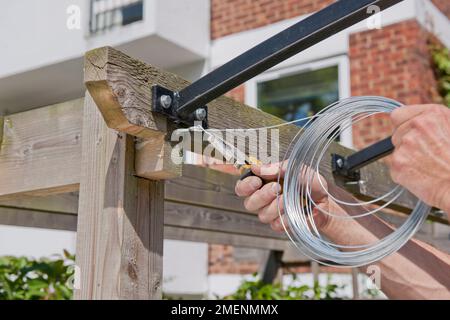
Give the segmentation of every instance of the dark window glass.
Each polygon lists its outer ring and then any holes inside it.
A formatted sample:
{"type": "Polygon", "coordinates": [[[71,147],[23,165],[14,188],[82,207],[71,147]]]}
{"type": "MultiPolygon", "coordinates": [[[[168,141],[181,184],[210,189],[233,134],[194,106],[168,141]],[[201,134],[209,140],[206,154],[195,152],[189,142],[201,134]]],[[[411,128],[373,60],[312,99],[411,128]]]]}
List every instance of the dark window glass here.
{"type": "MultiPolygon", "coordinates": [[[[289,75],[276,79],[258,83],[257,90],[258,106],[264,111],[270,113],[287,121],[290,121],[311,116],[315,114],[323,108],[339,99],[338,80],[338,66],[334,66],[326,68],[289,75]]],[[[308,120],[296,123],[302,127],[308,120]]]]}
{"type": "Polygon", "coordinates": [[[91,14],[90,27],[91,33],[95,33],[105,31],[113,28],[119,26],[127,25],[135,22],[143,20],[143,0],[139,1],[134,1],[133,3],[129,3],[129,1],[115,1],[113,6],[106,6],[106,0],[91,0],[91,14]]]}
{"type": "Polygon", "coordinates": [[[139,2],[123,7],[122,10],[122,25],[126,25],[143,19],[143,2],[139,2]]]}

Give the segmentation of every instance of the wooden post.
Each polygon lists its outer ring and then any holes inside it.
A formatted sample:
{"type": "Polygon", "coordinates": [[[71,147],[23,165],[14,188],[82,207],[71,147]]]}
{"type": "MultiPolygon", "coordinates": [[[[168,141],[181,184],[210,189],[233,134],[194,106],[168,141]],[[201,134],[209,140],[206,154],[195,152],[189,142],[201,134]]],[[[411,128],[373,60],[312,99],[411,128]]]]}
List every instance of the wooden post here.
{"type": "Polygon", "coordinates": [[[319,263],[315,261],[311,261],[311,270],[313,275],[313,279],[314,283],[318,283],[319,281],[320,267],[319,263]]]}
{"type": "Polygon", "coordinates": [[[90,95],[86,93],[83,124],[82,161],[80,188],[77,243],[77,265],[79,269],[80,286],[75,291],[75,299],[161,299],[162,271],[163,231],[164,196],[164,182],[145,180],[134,175],[134,141],[131,137],[108,128],[90,95]]]}
{"type": "Polygon", "coordinates": [[[356,300],[360,299],[359,288],[358,278],[359,270],[358,268],[352,268],[351,271],[352,281],[352,285],[353,299],[356,300]]]}

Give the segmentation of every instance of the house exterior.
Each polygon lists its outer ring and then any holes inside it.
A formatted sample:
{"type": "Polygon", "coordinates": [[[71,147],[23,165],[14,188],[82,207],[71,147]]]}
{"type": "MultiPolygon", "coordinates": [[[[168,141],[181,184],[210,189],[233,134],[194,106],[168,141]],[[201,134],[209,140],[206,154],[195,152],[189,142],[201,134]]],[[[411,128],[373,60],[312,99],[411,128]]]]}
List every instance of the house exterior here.
{"type": "MultiPolygon", "coordinates": [[[[130,55],[193,80],[225,63],[246,50],[314,12],[334,2],[329,0],[85,0],[34,1],[18,0],[2,4],[0,12],[0,35],[4,45],[0,58],[0,114],[10,114],[83,96],[82,70],[84,51],[107,45],[116,47],[130,55]]],[[[395,99],[406,104],[441,102],[430,58],[429,46],[430,38],[450,48],[450,3],[445,0],[406,0],[367,21],[361,22],[285,61],[226,94],[233,98],[290,120],[310,115],[336,100],[357,95],[379,95],[395,99]]],[[[227,294],[236,288],[242,275],[248,275],[258,270],[258,264],[262,251],[227,246],[166,240],[165,245],[165,292],[183,297],[197,297],[227,294]]],[[[0,255],[6,254],[39,256],[52,254],[64,249],[75,250],[75,235],[71,232],[0,226],[0,255]]],[[[340,135],[340,142],[348,147],[361,148],[388,135],[391,130],[387,116],[379,115],[358,123],[340,135]]],[[[296,271],[311,272],[307,267],[296,271]]],[[[350,281],[343,276],[342,281],[350,281]]]]}

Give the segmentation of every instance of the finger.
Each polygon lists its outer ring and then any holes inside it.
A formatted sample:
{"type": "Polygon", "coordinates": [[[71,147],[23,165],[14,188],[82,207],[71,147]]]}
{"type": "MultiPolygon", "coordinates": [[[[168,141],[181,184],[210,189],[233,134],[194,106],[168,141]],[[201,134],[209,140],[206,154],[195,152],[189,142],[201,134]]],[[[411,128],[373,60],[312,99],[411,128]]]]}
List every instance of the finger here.
{"type": "Polygon", "coordinates": [[[274,180],[278,179],[278,177],[281,173],[281,177],[284,177],[285,169],[286,171],[287,161],[285,161],[281,163],[276,163],[264,165],[252,165],[251,169],[255,174],[259,176],[265,180],[274,180]]]}
{"type": "Polygon", "coordinates": [[[255,192],[247,198],[245,199],[244,204],[245,207],[248,211],[255,212],[268,205],[275,199],[278,193],[281,189],[281,187],[277,182],[273,182],[264,185],[263,187],[255,192]]]}
{"type": "Polygon", "coordinates": [[[391,138],[392,144],[396,147],[398,147],[401,143],[403,138],[406,134],[412,130],[412,125],[411,121],[407,121],[403,123],[394,131],[394,132],[391,138]]]}
{"type": "Polygon", "coordinates": [[[252,177],[248,177],[243,180],[238,180],[235,187],[235,192],[238,196],[243,197],[247,197],[251,195],[256,191],[261,188],[262,184],[263,184],[261,178],[254,176],[250,176],[252,177]]]}
{"type": "Polygon", "coordinates": [[[303,185],[309,184],[311,191],[311,199],[315,202],[319,202],[328,196],[327,189],[328,191],[328,185],[326,179],[321,175],[309,168],[302,170],[301,178],[300,180],[303,185]]]}
{"type": "Polygon", "coordinates": [[[283,197],[279,197],[275,199],[267,206],[266,206],[259,210],[258,214],[259,220],[263,223],[270,223],[276,219],[279,215],[279,210],[282,214],[284,212],[283,201],[283,197]]]}
{"type": "Polygon", "coordinates": [[[399,127],[402,124],[430,109],[429,108],[433,105],[429,104],[422,104],[420,105],[413,105],[403,106],[392,111],[390,115],[392,123],[395,128],[399,127]]]}
{"type": "Polygon", "coordinates": [[[287,228],[289,227],[286,215],[282,215],[282,218],[278,217],[271,223],[271,226],[272,230],[279,232],[281,232],[285,230],[285,228],[284,227],[285,226],[287,228]],[[283,226],[283,223],[285,225],[283,226]]]}

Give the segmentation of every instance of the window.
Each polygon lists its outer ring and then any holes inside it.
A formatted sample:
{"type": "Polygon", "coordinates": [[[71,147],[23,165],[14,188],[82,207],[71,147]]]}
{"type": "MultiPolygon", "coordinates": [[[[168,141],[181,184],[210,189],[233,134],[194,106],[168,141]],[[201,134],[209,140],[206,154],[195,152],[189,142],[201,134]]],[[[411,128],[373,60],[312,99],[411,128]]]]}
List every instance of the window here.
{"type": "MultiPolygon", "coordinates": [[[[348,66],[346,57],[338,57],[325,60],[268,72],[263,74],[248,82],[246,89],[246,102],[287,121],[291,121],[312,116],[324,108],[337,100],[345,98],[349,96],[348,66]]],[[[351,128],[342,132],[339,138],[341,143],[349,147],[352,146],[351,128]]],[[[308,120],[295,123],[299,126],[304,126],[308,120]]]]}
{"type": "MultiPolygon", "coordinates": [[[[315,114],[325,107],[339,99],[338,76],[338,66],[332,66],[326,68],[289,75],[277,79],[261,82],[257,84],[258,102],[258,106],[264,111],[272,114],[287,121],[290,121],[311,116],[315,114]]],[[[307,121],[297,122],[297,125],[303,126],[307,121]]]]}
{"type": "Polygon", "coordinates": [[[90,32],[93,33],[113,28],[115,26],[121,26],[133,23],[134,22],[143,20],[143,0],[91,0],[91,9],[90,32]]]}

